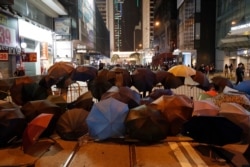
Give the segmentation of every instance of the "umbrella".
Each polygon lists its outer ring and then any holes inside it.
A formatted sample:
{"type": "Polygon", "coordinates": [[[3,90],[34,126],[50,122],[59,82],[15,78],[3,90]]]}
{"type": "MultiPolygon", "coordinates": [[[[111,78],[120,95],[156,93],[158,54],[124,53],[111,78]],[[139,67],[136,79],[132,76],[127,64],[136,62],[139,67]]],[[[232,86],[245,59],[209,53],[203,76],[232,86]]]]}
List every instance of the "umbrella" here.
{"type": "Polygon", "coordinates": [[[129,110],[128,105],[115,99],[111,97],[111,98],[106,99],[94,104],[86,120],[89,130],[89,132],[90,136],[97,140],[102,140],[113,137],[123,137],[125,134],[125,127],[124,122],[129,110]]]}
{"type": "Polygon", "coordinates": [[[137,107],[130,110],[125,121],[125,123],[128,135],[132,138],[147,142],[156,142],[164,139],[167,137],[169,125],[167,121],[162,115],[160,111],[150,107],[150,106],[145,105],[141,105],[137,107]]]}
{"type": "Polygon", "coordinates": [[[113,68],[107,73],[107,77],[108,81],[109,81],[113,84],[111,85],[122,86],[128,86],[128,87],[132,86],[132,82],[131,77],[129,71],[125,68],[119,67],[115,67],[113,68]]]}
{"type": "Polygon", "coordinates": [[[154,100],[158,99],[159,98],[164,95],[173,95],[173,92],[169,89],[155,89],[154,91],[153,89],[153,93],[152,91],[148,96],[154,100]]]}
{"type": "Polygon", "coordinates": [[[6,82],[8,81],[2,80],[0,80],[0,99],[4,99],[8,96],[10,88],[10,85],[6,82]]]}
{"type": "Polygon", "coordinates": [[[32,79],[32,78],[28,76],[23,76],[25,77],[21,77],[15,78],[15,79],[13,83],[10,88],[10,94],[13,101],[14,102],[18,105],[22,105],[26,102],[23,101],[23,93],[22,95],[23,86],[27,84],[34,83],[36,82],[32,79]]]}
{"type": "Polygon", "coordinates": [[[77,66],[74,71],[72,78],[72,80],[77,81],[84,81],[84,82],[89,80],[93,80],[97,75],[98,74],[98,70],[97,68],[92,66],[83,65],[81,66],[77,66]]]}
{"type": "Polygon", "coordinates": [[[211,99],[217,106],[221,107],[222,102],[223,103],[230,102],[236,103],[241,105],[246,109],[250,111],[250,100],[245,96],[247,95],[235,93],[221,93],[216,96],[211,98],[211,99]]]}
{"type": "Polygon", "coordinates": [[[222,146],[228,144],[239,142],[241,140],[242,130],[241,128],[226,118],[225,117],[215,116],[195,116],[188,120],[187,122],[183,124],[181,133],[192,138],[196,141],[200,143],[206,143],[206,144],[222,146]]]}
{"type": "Polygon", "coordinates": [[[23,134],[23,141],[22,139],[23,145],[23,151],[26,153],[32,146],[34,144],[37,142],[40,136],[43,132],[48,126],[53,116],[53,114],[52,114],[43,113],[39,115],[32,120],[25,129],[24,133],[23,134]]]}
{"type": "Polygon", "coordinates": [[[84,110],[90,111],[92,107],[94,102],[93,101],[93,97],[91,92],[89,91],[86,92],[78,97],[76,100],[68,104],[68,109],[79,108],[86,109],[84,110]]]}
{"type": "Polygon", "coordinates": [[[56,95],[50,95],[45,99],[53,103],[54,104],[58,105],[62,110],[62,111],[66,111],[67,105],[68,105],[66,100],[64,100],[66,99],[62,97],[64,96],[56,95]]]}
{"type": "Polygon", "coordinates": [[[192,68],[185,65],[176,65],[172,67],[167,71],[169,72],[176,76],[182,77],[186,77],[191,76],[196,74],[196,70],[195,70],[192,68]]]}
{"type": "Polygon", "coordinates": [[[195,100],[194,103],[194,107],[192,116],[217,116],[219,113],[220,108],[212,102],[207,100],[195,100]]]}
{"type": "Polygon", "coordinates": [[[167,96],[169,95],[164,95],[154,101],[149,105],[151,105],[162,112],[164,117],[167,119],[170,128],[169,135],[177,135],[180,131],[182,124],[188,120],[192,117],[193,107],[193,102],[191,99],[184,95],[175,95],[167,96]]]}
{"type": "Polygon", "coordinates": [[[20,108],[15,104],[11,102],[3,102],[5,103],[0,103],[0,147],[4,147],[10,145],[12,142],[21,138],[25,128],[27,124],[25,117],[20,110],[20,108]]]}
{"type": "Polygon", "coordinates": [[[22,113],[25,115],[27,121],[29,122],[42,113],[54,114],[52,115],[54,115],[48,127],[44,132],[42,135],[43,136],[47,136],[51,135],[54,131],[56,124],[57,121],[61,115],[62,115],[63,111],[59,106],[51,102],[46,99],[47,100],[40,100],[30,101],[28,102],[24,105],[21,108],[22,113]]]}
{"type": "Polygon", "coordinates": [[[167,71],[157,71],[156,74],[157,82],[159,82],[163,85],[165,89],[176,88],[184,84],[184,79],[182,77],[178,77],[167,71]]]}
{"type": "Polygon", "coordinates": [[[89,112],[83,109],[78,108],[74,108],[67,111],[63,114],[62,114],[57,123],[56,127],[56,131],[61,138],[65,140],[76,140],[80,137],[84,135],[88,132],[88,128],[86,123],[86,119],[89,113],[89,112]]]}
{"type": "Polygon", "coordinates": [[[216,76],[211,79],[211,80],[214,86],[215,90],[219,92],[220,93],[224,91],[222,90],[226,87],[225,86],[231,87],[229,88],[234,88],[234,87],[231,81],[229,81],[231,80],[227,78],[222,76],[216,76]]]}
{"type": "Polygon", "coordinates": [[[234,123],[243,129],[243,141],[246,141],[244,142],[249,143],[250,141],[250,112],[248,111],[240,105],[236,103],[222,103],[220,109],[219,114],[227,118],[234,123]]]}
{"type": "Polygon", "coordinates": [[[46,82],[48,87],[50,87],[55,84],[58,84],[58,87],[64,87],[70,84],[72,82],[70,81],[69,81],[75,69],[72,63],[68,62],[57,62],[53,64],[48,70],[47,77],[46,75],[45,80],[46,82]]]}
{"type": "Polygon", "coordinates": [[[250,80],[246,80],[244,81],[243,81],[238,84],[233,88],[237,90],[239,90],[237,91],[248,93],[246,94],[250,95],[250,80]]]}
{"type": "Polygon", "coordinates": [[[144,98],[147,91],[151,92],[153,88],[157,83],[156,76],[156,74],[149,69],[147,68],[137,68],[132,74],[131,76],[132,80],[132,84],[139,92],[143,92],[143,96],[144,98]]]}
{"type": "Polygon", "coordinates": [[[24,104],[29,101],[40,100],[46,99],[48,97],[48,93],[46,89],[38,84],[39,83],[27,83],[29,84],[24,84],[22,88],[22,92],[21,90],[23,104],[24,104]]]}
{"type": "Polygon", "coordinates": [[[99,100],[100,100],[102,95],[108,90],[112,87],[112,84],[108,81],[102,76],[100,76],[98,75],[95,79],[90,81],[87,83],[88,89],[92,94],[94,98],[98,99],[99,100]]]}
{"type": "Polygon", "coordinates": [[[191,77],[195,82],[200,83],[198,84],[200,85],[196,86],[202,89],[207,91],[207,89],[208,91],[210,87],[210,83],[208,78],[206,74],[205,74],[200,71],[196,71],[196,74],[191,77]]]}
{"type": "Polygon", "coordinates": [[[141,98],[139,93],[134,90],[133,90],[128,87],[121,87],[117,88],[117,91],[113,91],[114,88],[112,86],[112,88],[102,95],[101,101],[102,100],[112,97],[128,105],[129,108],[133,108],[139,106],[141,98]]]}

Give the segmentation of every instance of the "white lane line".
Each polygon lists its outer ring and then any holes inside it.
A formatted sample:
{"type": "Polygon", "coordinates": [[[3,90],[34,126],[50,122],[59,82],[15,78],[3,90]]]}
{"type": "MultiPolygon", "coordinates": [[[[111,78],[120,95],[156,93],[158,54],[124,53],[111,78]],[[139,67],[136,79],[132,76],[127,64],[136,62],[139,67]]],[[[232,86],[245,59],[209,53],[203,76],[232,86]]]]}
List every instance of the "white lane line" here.
{"type": "Polygon", "coordinates": [[[173,151],[181,166],[184,167],[192,167],[192,166],[188,160],[182,152],[177,143],[175,142],[168,142],[168,143],[170,147],[173,151]]]}
{"type": "Polygon", "coordinates": [[[201,158],[198,154],[190,144],[191,143],[185,142],[181,142],[181,144],[186,150],[189,154],[190,156],[197,165],[199,167],[208,167],[208,166],[201,158]]]}

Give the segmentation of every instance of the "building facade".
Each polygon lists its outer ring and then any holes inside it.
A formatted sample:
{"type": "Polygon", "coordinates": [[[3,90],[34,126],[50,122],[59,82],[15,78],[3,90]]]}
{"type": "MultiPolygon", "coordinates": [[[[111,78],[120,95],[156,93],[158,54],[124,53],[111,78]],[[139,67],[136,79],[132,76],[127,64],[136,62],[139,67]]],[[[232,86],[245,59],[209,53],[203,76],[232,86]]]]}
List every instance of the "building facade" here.
{"type": "Polygon", "coordinates": [[[235,1],[225,0],[217,0],[216,30],[216,68],[221,71],[222,71],[225,64],[232,64],[234,67],[234,71],[236,68],[238,63],[243,63],[245,66],[245,72],[249,77],[250,62],[249,58],[250,50],[249,51],[250,46],[250,42],[249,38],[250,32],[250,1],[248,0],[241,0],[235,1]]]}

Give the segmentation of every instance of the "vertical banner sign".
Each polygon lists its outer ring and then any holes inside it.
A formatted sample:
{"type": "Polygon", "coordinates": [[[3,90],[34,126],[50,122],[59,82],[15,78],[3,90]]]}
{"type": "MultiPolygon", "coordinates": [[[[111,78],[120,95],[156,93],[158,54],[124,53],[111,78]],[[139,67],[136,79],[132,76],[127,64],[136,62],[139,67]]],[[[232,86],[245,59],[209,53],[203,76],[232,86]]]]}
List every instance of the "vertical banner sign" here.
{"type": "Polygon", "coordinates": [[[10,54],[20,54],[21,52],[21,50],[18,38],[18,23],[17,18],[15,18],[6,14],[0,14],[0,52],[7,51],[9,55],[10,54]]]}

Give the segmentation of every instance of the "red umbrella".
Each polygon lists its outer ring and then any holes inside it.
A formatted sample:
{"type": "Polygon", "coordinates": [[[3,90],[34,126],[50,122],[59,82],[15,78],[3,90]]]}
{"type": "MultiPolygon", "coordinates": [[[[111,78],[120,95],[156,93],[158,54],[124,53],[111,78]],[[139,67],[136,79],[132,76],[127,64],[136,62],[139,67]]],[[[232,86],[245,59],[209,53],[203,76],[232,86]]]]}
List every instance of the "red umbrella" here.
{"type": "Polygon", "coordinates": [[[26,152],[31,148],[33,144],[35,144],[38,140],[40,136],[43,132],[48,126],[53,116],[53,114],[42,113],[33,119],[28,125],[25,130],[23,134],[23,151],[26,152]]]}

